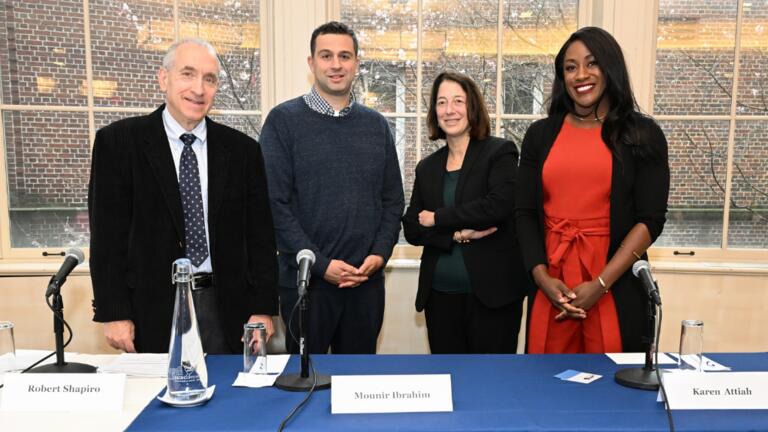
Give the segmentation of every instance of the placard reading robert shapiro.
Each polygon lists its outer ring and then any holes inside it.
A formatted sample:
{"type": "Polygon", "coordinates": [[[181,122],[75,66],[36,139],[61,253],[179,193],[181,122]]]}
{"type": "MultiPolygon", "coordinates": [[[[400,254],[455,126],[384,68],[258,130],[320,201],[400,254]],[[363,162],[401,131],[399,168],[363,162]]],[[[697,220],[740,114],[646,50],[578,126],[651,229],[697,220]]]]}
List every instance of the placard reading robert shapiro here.
{"type": "Polygon", "coordinates": [[[5,385],[0,403],[0,409],[4,411],[122,411],[125,391],[125,374],[5,374],[5,385]]]}

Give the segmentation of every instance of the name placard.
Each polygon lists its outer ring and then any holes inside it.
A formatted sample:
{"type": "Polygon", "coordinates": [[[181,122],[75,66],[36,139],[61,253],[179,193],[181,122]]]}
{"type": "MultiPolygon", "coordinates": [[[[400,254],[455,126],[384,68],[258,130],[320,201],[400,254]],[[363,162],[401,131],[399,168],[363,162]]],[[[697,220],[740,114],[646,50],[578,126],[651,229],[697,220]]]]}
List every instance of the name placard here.
{"type": "Polygon", "coordinates": [[[123,407],[125,380],[126,376],[122,374],[68,374],[34,373],[27,374],[9,373],[4,376],[5,385],[0,403],[0,410],[7,411],[64,411],[68,412],[77,411],[121,411],[123,407]]]}
{"type": "Polygon", "coordinates": [[[768,409],[768,372],[732,372],[712,373],[678,372],[676,373],[665,373],[663,377],[670,408],[676,409],[768,409]]]}
{"type": "Polygon", "coordinates": [[[331,377],[331,414],[368,413],[436,412],[453,412],[451,379],[449,374],[433,374],[431,375],[344,375],[331,377]]]}

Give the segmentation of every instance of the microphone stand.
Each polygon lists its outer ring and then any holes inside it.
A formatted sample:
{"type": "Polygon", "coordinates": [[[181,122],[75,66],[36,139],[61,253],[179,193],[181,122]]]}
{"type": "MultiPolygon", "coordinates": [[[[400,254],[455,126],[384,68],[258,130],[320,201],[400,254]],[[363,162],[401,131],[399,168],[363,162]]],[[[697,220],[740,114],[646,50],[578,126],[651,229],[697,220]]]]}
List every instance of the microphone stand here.
{"type": "Polygon", "coordinates": [[[52,277],[49,283],[46,297],[52,296],[52,302],[51,306],[54,314],[53,323],[55,337],[56,363],[47,365],[39,366],[30,370],[29,373],[95,373],[97,368],[87,364],[71,362],[65,362],[64,353],[64,328],[63,301],[60,292],[60,288],[67,278],[62,279],[58,284],[54,283],[54,277],[52,277]]]}
{"type": "MultiPolygon", "coordinates": [[[[641,341],[647,342],[647,346],[645,354],[645,365],[641,368],[627,368],[616,371],[614,378],[616,382],[621,385],[628,387],[646,390],[658,390],[660,385],[656,373],[656,368],[653,363],[653,350],[655,343],[656,306],[654,298],[648,293],[645,333],[641,341]]],[[[654,280],[654,286],[658,289],[654,280]]],[[[661,303],[657,306],[661,307],[661,303]]]]}
{"type": "MultiPolygon", "coordinates": [[[[313,376],[310,376],[309,369],[309,355],[306,345],[307,336],[306,321],[306,313],[308,309],[308,293],[306,280],[298,282],[299,308],[299,348],[301,359],[301,368],[299,374],[281,374],[276,380],[274,386],[280,389],[288,391],[308,391],[312,389],[328,389],[331,385],[331,380],[330,376],[323,374],[316,374],[313,368],[313,376]]],[[[287,333],[291,333],[289,328],[287,333]]]]}

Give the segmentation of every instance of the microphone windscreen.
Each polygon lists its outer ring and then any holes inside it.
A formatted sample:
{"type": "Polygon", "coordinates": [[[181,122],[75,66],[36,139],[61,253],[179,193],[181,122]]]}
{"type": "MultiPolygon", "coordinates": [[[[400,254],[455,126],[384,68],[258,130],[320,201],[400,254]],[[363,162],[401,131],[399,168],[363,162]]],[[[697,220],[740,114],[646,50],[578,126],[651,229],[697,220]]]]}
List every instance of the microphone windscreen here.
{"type": "Polygon", "coordinates": [[[299,251],[296,256],[296,261],[299,265],[303,258],[308,258],[311,266],[312,265],[313,265],[316,259],[315,255],[312,251],[307,249],[302,249],[304,250],[299,251]]]}
{"type": "Polygon", "coordinates": [[[84,261],[84,253],[78,248],[69,248],[65,253],[65,257],[70,256],[76,259],[78,263],[78,265],[84,261]]]}
{"type": "Polygon", "coordinates": [[[646,268],[644,269],[649,269],[649,263],[645,260],[639,260],[634,263],[632,268],[632,272],[635,277],[639,277],[639,273],[641,269],[646,268]]]}

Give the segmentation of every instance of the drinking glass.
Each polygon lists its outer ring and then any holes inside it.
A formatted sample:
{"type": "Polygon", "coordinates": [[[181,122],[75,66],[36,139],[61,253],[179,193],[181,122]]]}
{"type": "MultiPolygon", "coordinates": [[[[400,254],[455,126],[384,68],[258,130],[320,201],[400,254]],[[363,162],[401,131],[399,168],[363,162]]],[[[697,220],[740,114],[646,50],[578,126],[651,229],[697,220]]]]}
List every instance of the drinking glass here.
{"type": "Polygon", "coordinates": [[[683,320],[681,324],[681,332],[679,353],[678,364],[678,368],[682,370],[702,372],[703,340],[703,321],[699,320],[683,320]]]}
{"type": "Polygon", "coordinates": [[[0,372],[11,371],[16,369],[16,363],[15,344],[13,331],[14,327],[13,323],[9,321],[0,321],[0,372]]]}
{"type": "Polygon", "coordinates": [[[244,334],[243,338],[244,346],[243,356],[244,366],[243,372],[259,374],[267,374],[267,347],[266,326],[262,323],[249,323],[244,325],[244,334]]]}

